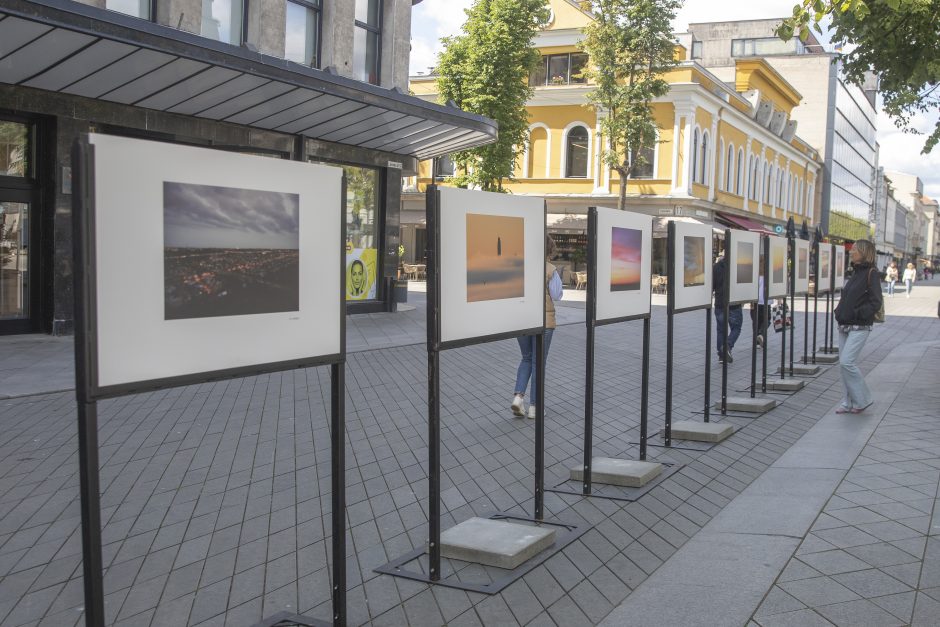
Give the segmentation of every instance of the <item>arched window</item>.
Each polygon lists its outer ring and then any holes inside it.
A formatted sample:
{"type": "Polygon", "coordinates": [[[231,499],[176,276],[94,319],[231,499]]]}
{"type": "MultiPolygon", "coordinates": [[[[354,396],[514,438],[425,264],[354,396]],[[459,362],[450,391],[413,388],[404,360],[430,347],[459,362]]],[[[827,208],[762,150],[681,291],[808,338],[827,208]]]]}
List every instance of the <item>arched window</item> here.
{"type": "Polygon", "coordinates": [[[693,131],[693,137],[691,154],[692,162],[691,174],[692,182],[697,182],[698,163],[699,141],[699,132],[697,128],[693,131]]]}
{"type": "Polygon", "coordinates": [[[784,173],[778,166],[777,171],[777,196],[775,206],[783,208],[785,204],[785,180],[784,173]]]}
{"type": "Polygon", "coordinates": [[[565,150],[566,158],[565,176],[569,178],[586,178],[588,173],[589,141],[589,130],[583,126],[579,125],[571,128],[567,133],[565,150]]]}
{"type": "Polygon", "coordinates": [[[720,149],[718,153],[717,173],[718,177],[718,181],[717,185],[719,190],[723,192],[725,185],[725,173],[727,169],[727,165],[725,157],[724,144],[723,138],[719,138],[719,143],[720,149]]]}
{"type": "Polygon", "coordinates": [[[641,149],[638,153],[638,162],[631,170],[631,179],[651,179],[655,178],[656,164],[656,149],[659,144],[654,144],[653,146],[641,149]]]}
{"type": "Polygon", "coordinates": [[[549,157],[549,138],[547,129],[540,126],[531,128],[529,138],[527,156],[526,170],[524,174],[527,178],[541,178],[545,176],[549,157]]]}
{"type": "Polygon", "coordinates": [[[735,191],[734,185],[735,177],[735,153],[733,144],[729,143],[726,155],[725,192],[732,193],[735,191]]]}
{"type": "Polygon", "coordinates": [[[743,195],[742,184],[743,184],[742,180],[743,168],[744,166],[743,161],[744,153],[743,148],[739,148],[737,159],[736,170],[735,193],[739,195],[743,195]]]}
{"type": "Polygon", "coordinates": [[[772,174],[773,174],[771,165],[765,162],[764,165],[765,172],[764,189],[764,205],[770,205],[771,196],[771,192],[773,188],[772,174]]]}
{"type": "Polygon", "coordinates": [[[700,159],[701,162],[700,167],[700,171],[699,182],[702,184],[707,184],[709,175],[709,163],[708,154],[709,135],[707,132],[703,132],[700,159]]]}
{"type": "Polygon", "coordinates": [[[754,195],[754,179],[755,181],[754,172],[754,161],[755,161],[753,156],[748,156],[748,176],[746,193],[749,199],[753,199],[754,195]]]}

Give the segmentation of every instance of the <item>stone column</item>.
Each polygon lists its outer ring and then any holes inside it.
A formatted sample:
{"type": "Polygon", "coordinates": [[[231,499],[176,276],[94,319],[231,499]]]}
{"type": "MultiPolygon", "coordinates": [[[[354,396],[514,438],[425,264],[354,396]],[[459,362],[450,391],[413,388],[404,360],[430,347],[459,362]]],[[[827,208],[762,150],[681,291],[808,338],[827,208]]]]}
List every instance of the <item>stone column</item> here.
{"type": "Polygon", "coordinates": [[[716,180],[720,173],[716,171],[718,148],[719,144],[717,131],[718,127],[718,118],[713,115],[713,120],[710,134],[711,140],[710,153],[707,157],[710,163],[709,170],[709,175],[708,188],[709,186],[708,199],[713,202],[716,197],[715,184],[716,180]]]}
{"type": "Polygon", "coordinates": [[[751,158],[752,154],[751,150],[752,146],[752,138],[747,135],[746,142],[746,150],[744,154],[744,161],[741,167],[744,174],[744,178],[742,182],[743,188],[743,208],[746,212],[749,208],[749,189],[751,177],[751,158]]]}
{"type": "Polygon", "coordinates": [[[671,183],[673,194],[678,193],[680,180],[678,169],[679,147],[679,140],[681,124],[681,114],[676,107],[674,116],[674,120],[672,150],[671,173],[671,183]]]}

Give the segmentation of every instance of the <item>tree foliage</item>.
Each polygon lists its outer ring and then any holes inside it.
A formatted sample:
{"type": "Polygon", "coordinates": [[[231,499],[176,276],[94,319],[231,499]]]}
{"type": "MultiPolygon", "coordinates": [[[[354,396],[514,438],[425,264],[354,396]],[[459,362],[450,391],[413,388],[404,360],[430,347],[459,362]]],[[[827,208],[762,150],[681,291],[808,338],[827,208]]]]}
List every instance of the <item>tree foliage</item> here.
{"type": "Polygon", "coordinates": [[[646,165],[642,150],[655,146],[657,129],[651,105],[655,99],[668,93],[670,87],[663,74],[676,64],[671,24],[676,11],[682,4],[682,0],[592,0],[582,2],[582,8],[592,13],[595,19],[585,30],[585,37],[581,44],[582,49],[588,53],[590,61],[585,73],[595,86],[587,97],[601,115],[600,126],[607,145],[602,152],[604,163],[617,172],[620,178],[619,209],[625,209],[627,183],[634,169],[646,165]]]}
{"type": "Polygon", "coordinates": [[[494,143],[454,154],[453,160],[459,171],[456,181],[457,185],[478,187],[486,191],[503,191],[503,181],[512,177],[515,163],[527,142],[528,115],[524,105],[534,92],[528,84],[528,77],[540,61],[540,55],[532,46],[532,40],[549,16],[546,0],[475,0],[468,13],[460,35],[443,39],[444,47],[438,59],[438,88],[442,103],[451,100],[461,109],[491,118],[499,124],[498,140],[494,143]]]}
{"type": "MultiPolygon", "coordinates": [[[[840,55],[847,80],[862,86],[868,71],[878,74],[885,112],[894,118],[896,125],[901,128],[908,126],[913,115],[940,111],[940,94],[937,90],[940,79],[940,0],[801,0],[794,8],[792,17],[784,21],[777,29],[777,35],[787,41],[795,34],[805,41],[812,28],[822,33],[820,23],[829,17],[832,21],[833,42],[851,45],[840,55]]],[[[930,152],[940,139],[940,120],[925,142],[923,153],[930,152]]],[[[909,127],[907,132],[917,132],[909,127]]]]}

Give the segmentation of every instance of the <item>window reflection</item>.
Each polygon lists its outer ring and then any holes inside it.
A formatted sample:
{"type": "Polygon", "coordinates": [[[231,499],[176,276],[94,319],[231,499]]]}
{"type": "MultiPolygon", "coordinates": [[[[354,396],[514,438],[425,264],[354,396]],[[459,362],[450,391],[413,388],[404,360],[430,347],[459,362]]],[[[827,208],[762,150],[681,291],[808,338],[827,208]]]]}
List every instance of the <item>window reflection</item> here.
{"type": "Polygon", "coordinates": [[[136,17],[149,20],[151,17],[151,5],[150,0],[106,0],[105,7],[110,10],[130,15],[136,17]]]}
{"type": "Polygon", "coordinates": [[[356,0],[356,14],[353,44],[353,77],[359,80],[373,84],[380,84],[381,15],[381,0],[356,0]]]}
{"type": "Polygon", "coordinates": [[[29,153],[28,144],[29,130],[27,125],[14,122],[0,120],[0,176],[6,176],[23,177],[27,176],[29,164],[29,153]]]}
{"type": "Polygon", "coordinates": [[[240,45],[242,40],[243,0],[202,0],[203,11],[200,34],[205,37],[226,43],[240,45]]]}
{"type": "Polygon", "coordinates": [[[307,66],[319,67],[318,50],[319,45],[320,21],[319,0],[312,2],[305,2],[290,0],[286,4],[285,53],[285,59],[307,66]]]}

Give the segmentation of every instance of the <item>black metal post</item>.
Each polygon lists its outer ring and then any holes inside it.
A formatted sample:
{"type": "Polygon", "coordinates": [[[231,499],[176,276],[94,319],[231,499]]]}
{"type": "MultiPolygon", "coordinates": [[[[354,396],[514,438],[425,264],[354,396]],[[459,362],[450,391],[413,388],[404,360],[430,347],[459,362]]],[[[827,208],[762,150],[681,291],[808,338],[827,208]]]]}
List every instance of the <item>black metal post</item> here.
{"type": "Polygon", "coordinates": [[[711,353],[712,343],[711,339],[712,333],[712,306],[706,307],[706,340],[705,363],[704,400],[704,422],[709,424],[710,420],[711,390],[711,353]]]}
{"type": "Polygon", "coordinates": [[[101,545],[100,501],[97,419],[97,402],[80,399],[77,404],[79,428],[79,458],[82,536],[82,545],[85,609],[85,623],[87,627],[104,627],[105,623],[102,550],[101,545]]]}
{"type": "Polygon", "coordinates": [[[440,581],[441,566],[440,538],[441,534],[440,523],[441,514],[440,507],[440,348],[440,274],[438,255],[440,249],[439,216],[439,193],[436,185],[430,185],[427,190],[427,208],[426,219],[429,245],[426,251],[427,293],[428,379],[428,473],[429,483],[428,506],[429,528],[429,578],[433,581],[440,581]]]}
{"type": "Polygon", "coordinates": [[[333,588],[332,592],[333,624],[338,627],[343,627],[346,623],[346,532],[345,457],[345,411],[344,406],[345,386],[344,379],[345,363],[331,364],[331,454],[332,524],[333,588]]]}
{"type": "Polygon", "coordinates": [[[534,518],[541,521],[544,517],[544,418],[545,414],[544,401],[545,368],[544,337],[544,326],[542,331],[535,336],[536,371],[535,372],[537,391],[535,400],[537,404],[535,431],[535,478],[534,501],[534,518]]]}
{"type": "Polygon", "coordinates": [[[767,370],[769,346],[769,336],[768,332],[769,326],[769,289],[770,267],[770,241],[768,236],[763,237],[764,259],[762,270],[764,278],[763,299],[763,305],[760,305],[758,319],[763,321],[760,329],[763,336],[762,367],[762,393],[766,393],[767,389],[767,370]]]}
{"type": "Polygon", "coordinates": [[[808,341],[809,337],[809,318],[808,314],[809,310],[809,296],[808,291],[804,295],[804,343],[802,363],[807,364],[809,363],[808,341]]]}
{"type": "Polygon", "coordinates": [[[643,337],[643,354],[641,390],[640,436],[640,460],[644,462],[647,458],[648,418],[650,351],[651,321],[650,315],[644,318],[643,337]]]}
{"type": "Polygon", "coordinates": [[[756,398],[756,382],[757,360],[757,340],[759,325],[759,303],[755,300],[751,305],[755,314],[752,318],[752,335],[751,358],[750,398],[756,398]]]}
{"type": "Polygon", "coordinates": [[[824,330],[824,344],[821,352],[828,354],[830,345],[829,336],[829,326],[828,322],[830,314],[830,294],[827,292],[825,296],[825,313],[823,322],[824,330]]]}
{"type": "Polygon", "coordinates": [[[830,290],[829,295],[829,302],[831,307],[827,309],[827,315],[829,327],[829,345],[827,349],[827,354],[832,354],[835,352],[834,331],[834,326],[835,292],[834,285],[835,281],[833,277],[833,286],[830,290]]]}
{"type": "Polygon", "coordinates": [[[666,358],[666,378],[664,428],[664,438],[666,447],[671,446],[671,430],[673,403],[672,395],[673,391],[673,356],[675,293],[675,283],[676,279],[675,260],[676,235],[674,222],[670,221],[667,227],[667,309],[666,358]]]}
{"type": "Polygon", "coordinates": [[[724,321],[719,332],[721,333],[722,341],[720,345],[724,347],[725,355],[719,355],[722,359],[721,406],[720,410],[723,417],[727,412],[727,392],[728,356],[730,349],[728,344],[729,336],[729,325],[731,285],[731,275],[730,250],[731,230],[727,228],[725,232],[724,249],[725,270],[724,274],[725,296],[723,305],[724,321]]]}
{"type": "Polygon", "coordinates": [[[591,495],[592,442],[593,438],[593,396],[594,364],[596,313],[596,270],[597,218],[597,209],[591,206],[588,210],[587,251],[588,278],[587,283],[585,324],[586,328],[585,374],[584,430],[583,451],[583,479],[582,494],[591,495]]]}
{"type": "Polygon", "coordinates": [[[794,347],[795,343],[794,339],[795,323],[795,296],[796,278],[797,270],[796,266],[798,262],[797,257],[795,240],[792,234],[788,239],[788,253],[790,261],[790,280],[789,284],[790,290],[790,306],[789,315],[791,322],[790,329],[789,372],[791,377],[793,376],[794,358],[794,347]]]}

